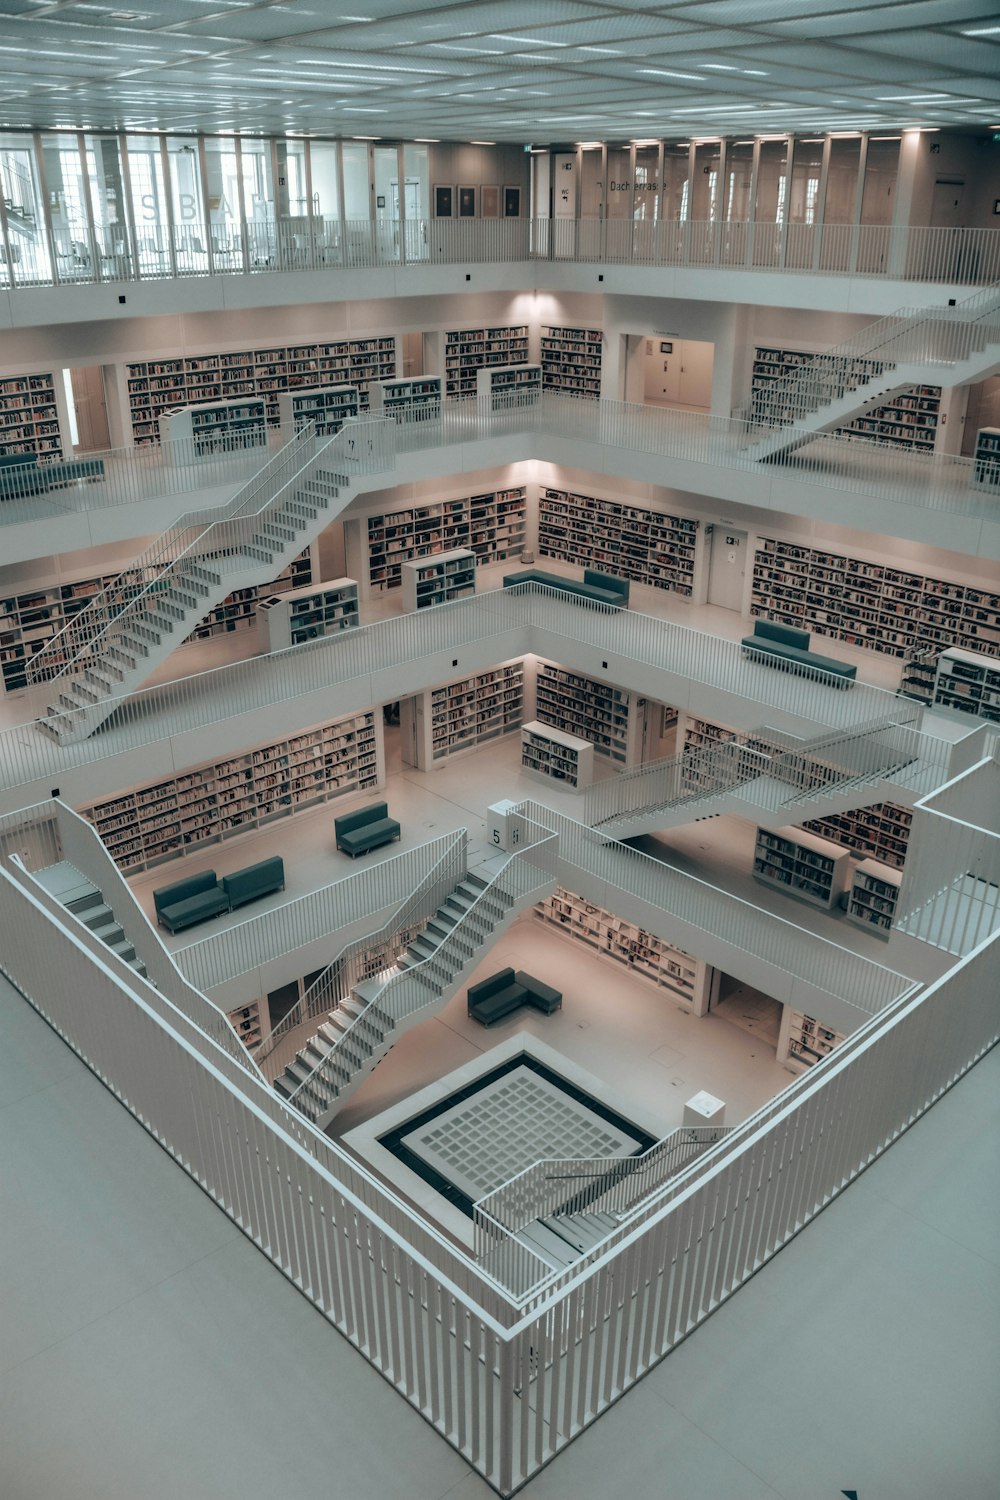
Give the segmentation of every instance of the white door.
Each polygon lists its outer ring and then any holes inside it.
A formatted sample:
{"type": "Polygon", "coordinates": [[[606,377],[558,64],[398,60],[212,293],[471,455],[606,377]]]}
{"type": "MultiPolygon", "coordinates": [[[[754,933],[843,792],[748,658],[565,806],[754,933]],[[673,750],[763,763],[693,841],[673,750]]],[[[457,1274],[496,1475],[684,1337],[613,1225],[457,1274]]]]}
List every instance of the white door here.
{"type": "Polygon", "coordinates": [[[743,605],[748,533],[735,531],[717,523],[712,530],[711,538],[710,566],[707,603],[741,612],[743,605]]]}
{"type": "Polygon", "coordinates": [[[965,180],[956,178],[938,178],[935,182],[931,208],[930,225],[936,227],[955,227],[963,224],[963,202],[965,187],[965,180]]]}

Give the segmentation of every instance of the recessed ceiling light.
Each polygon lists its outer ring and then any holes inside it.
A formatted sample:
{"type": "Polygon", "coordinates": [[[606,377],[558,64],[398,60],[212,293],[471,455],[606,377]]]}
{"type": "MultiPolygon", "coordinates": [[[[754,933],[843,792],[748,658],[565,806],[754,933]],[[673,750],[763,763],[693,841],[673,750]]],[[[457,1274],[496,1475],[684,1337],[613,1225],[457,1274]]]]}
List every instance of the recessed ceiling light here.
{"type": "Polygon", "coordinates": [[[480,146],[494,146],[498,143],[494,141],[478,140],[471,140],[469,144],[480,146]]]}
{"type": "Polygon", "coordinates": [[[693,81],[704,82],[700,75],[694,75],[686,73],[657,69],[646,68],[637,70],[642,75],[665,77],[693,81]]]}

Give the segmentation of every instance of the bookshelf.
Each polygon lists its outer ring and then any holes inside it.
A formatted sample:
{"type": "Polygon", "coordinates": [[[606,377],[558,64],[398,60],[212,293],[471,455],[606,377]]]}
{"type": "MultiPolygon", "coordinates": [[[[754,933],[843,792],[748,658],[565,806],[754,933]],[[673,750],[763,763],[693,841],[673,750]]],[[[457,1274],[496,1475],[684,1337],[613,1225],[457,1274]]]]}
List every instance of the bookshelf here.
{"type": "Polygon", "coordinates": [[[273,652],[359,626],[358,586],[355,580],[345,577],[319,585],[311,585],[260,599],[258,613],[265,651],[273,652]]]}
{"type": "Polygon", "coordinates": [[[543,390],[558,394],[599,400],[601,389],[603,334],[601,330],[567,327],[542,326],[540,341],[540,353],[543,390]]]}
{"type": "Polygon", "coordinates": [[[703,961],[696,959],[659,937],[559,886],[554,893],[537,904],[534,910],[535,917],[572,941],[584,943],[600,957],[622,966],[680,1001],[695,1014],[704,1014],[708,1004],[711,970],[703,961]]]}
{"type": "Polygon", "coordinates": [[[542,389],[542,374],[540,365],[519,364],[503,366],[491,365],[478,369],[476,379],[476,393],[479,400],[485,404],[489,410],[495,411],[536,404],[540,397],[542,389]]]}
{"type": "Polygon", "coordinates": [[[247,1050],[252,1052],[262,1041],[262,1032],[259,1001],[253,1000],[246,1005],[228,1012],[228,1018],[247,1050]]]}
{"type": "Polygon", "coordinates": [[[934,684],[933,703],[935,707],[942,707],[974,715],[994,723],[1000,723],[1000,659],[977,652],[952,648],[944,651],[938,659],[934,684]]]}
{"type": "Polygon", "coordinates": [[[356,385],[345,384],[282,392],[278,398],[278,417],[282,426],[293,427],[297,430],[311,422],[315,424],[317,435],[332,436],[339,432],[347,419],[358,416],[360,408],[360,395],[356,385]]]}
{"type": "Polygon", "coordinates": [[[359,523],[348,520],[345,524],[349,568],[353,574],[368,578],[371,589],[384,590],[401,586],[403,563],[441,552],[467,548],[475,554],[478,567],[519,557],[525,542],[526,492],[523,486],[512,488],[460,498],[369,517],[359,523]],[[363,543],[360,526],[368,529],[363,543]]]}
{"type": "Polygon", "coordinates": [[[912,812],[910,808],[892,803],[884,803],[854,810],[807,822],[802,825],[805,830],[869,856],[896,869],[903,869],[912,823],[912,812]]]}
{"type": "Polygon", "coordinates": [[[80,810],[95,826],[106,848],[123,871],[138,871],[256,828],[309,806],[355,791],[377,787],[381,779],[381,739],[374,712],[368,710],[320,725],[305,733],[282,739],[193,768],[178,776],[140,785],[80,810]]]}
{"type": "Polygon", "coordinates": [[[540,722],[586,739],[593,744],[595,752],[623,765],[628,762],[631,698],[627,691],[556,666],[539,661],[536,678],[536,715],[540,722]]]}
{"type": "Polygon", "coordinates": [[[261,601],[272,596],[285,594],[310,584],[312,580],[311,550],[307,548],[287,565],[277,577],[269,582],[236,590],[209,612],[184,642],[206,638],[240,628],[250,628],[256,625],[261,601]]]}
{"type": "Polygon", "coordinates": [[[542,488],[539,499],[538,549],[540,554],[579,566],[590,566],[647,585],[691,597],[694,589],[697,538],[700,523],[696,520],[653,511],[646,508],[561,489],[542,488]]]}
{"type": "Polygon", "coordinates": [[[160,423],[162,442],[192,442],[196,456],[207,456],[221,451],[267,445],[267,408],[263,399],[242,398],[238,400],[178,408],[165,414],[160,423]]]}
{"type": "Polygon", "coordinates": [[[846,914],[852,922],[887,939],[891,930],[902,877],[899,871],[872,859],[866,859],[855,867],[848,895],[846,914]]]}
{"type": "Polygon", "coordinates": [[[448,603],[476,592],[476,555],[471,549],[459,549],[437,553],[433,557],[408,561],[400,565],[404,610],[412,611],[448,603]]]}
{"type": "Polygon", "coordinates": [[[825,1026],[817,1019],[800,1012],[789,1009],[787,1028],[787,1049],[783,1055],[779,1045],[778,1060],[783,1062],[794,1072],[801,1072],[819,1062],[839,1044],[845,1040],[845,1036],[825,1026]]]}
{"type": "Polygon", "coordinates": [[[971,483],[976,487],[991,491],[1000,490],[1000,428],[988,427],[978,430],[974,454],[971,483]]]}
{"type": "Polygon", "coordinates": [[[445,335],[445,390],[448,397],[464,397],[477,395],[477,372],[485,366],[510,366],[527,363],[528,354],[528,329],[526,325],[501,325],[494,327],[486,327],[449,331],[445,335]]]}
{"type": "Polygon", "coordinates": [[[524,686],[523,662],[517,661],[433,689],[430,694],[431,760],[439,761],[520,729],[523,710],[524,686]]]}
{"type": "Polygon", "coordinates": [[[750,613],[896,657],[910,659],[916,653],[956,647],[1000,656],[1000,593],[956,581],[906,572],[867,559],[831,552],[772,537],[759,536],[754,554],[750,613]]]}
{"type": "Polygon", "coordinates": [[[762,883],[777,888],[798,899],[828,911],[837,907],[848,880],[850,855],[847,850],[818,837],[790,826],[776,831],[758,828],[754,853],[753,876],[762,883]]]}
{"type": "Polygon", "coordinates": [[[442,396],[442,380],[440,376],[423,375],[423,376],[383,381],[372,386],[370,393],[371,410],[374,414],[392,416],[399,422],[408,421],[432,420],[440,416],[442,396]]]}
{"type": "MultiPolygon", "coordinates": [[[[939,386],[912,386],[895,393],[888,401],[848,421],[835,429],[837,435],[918,451],[933,451],[939,422],[942,392],[939,386]]],[[[775,346],[758,346],[754,352],[751,374],[750,420],[767,424],[783,420],[794,423],[802,420],[798,406],[782,407],[778,384],[816,357],[816,352],[787,349],[775,346]]],[[[842,388],[846,392],[879,375],[885,366],[879,360],[845,359],[841,361],[842,388]]]]}
{"type": "Polygon", "coordinates": [[[592,783],[594,746],[589,741],[563,732],[535,720],[522,726],[522,768],[534,774],[559,782],[575,791],[583,790],[592,783]]]}
{"type": "Polygon", "coordinates": [[[0,379],[0,454],[36,454],[41,461],[60,458],[63,450],[59,411],[56,398],[55,378],[52,372],[6,376],[0,379]]]}
{"type": "Polygon", "coordinates": [[[228,351],[128,363],[125,367],[125,397],[135,445],[159,442],[159,417],[173,409],[197,403],[259,397],[265,400],[268,424],[275,425],[280,421],[279,397],[282,392],[303,388],[327,388],[346,385],[358,387],[360,409],[367,409],[369,382],[395,376],[395,336],[372,339],[339,340],[228,351]]]}

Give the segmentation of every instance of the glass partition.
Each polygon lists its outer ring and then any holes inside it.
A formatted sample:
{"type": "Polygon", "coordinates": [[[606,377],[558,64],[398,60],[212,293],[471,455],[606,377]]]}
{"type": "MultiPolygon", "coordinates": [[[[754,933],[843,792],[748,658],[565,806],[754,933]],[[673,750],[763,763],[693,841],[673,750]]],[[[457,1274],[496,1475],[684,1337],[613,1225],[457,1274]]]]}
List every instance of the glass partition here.
{"type": "Polygon", "coordinates": [[[745,222],[753,217],[751,192],[752,188],[754,150],[752,141],[740,141],[729,144],[726,155],[726,187],[723,217],[730,222],[745,222]]]}
{"type": "Polygon", "coordinates": [[[867,274],[881,271],[885,266],[888,253],[889,231],[893,219],[900,148],[900,137],[884,138],[869,138],[866,156],[860,218],[862,229],[859,239],[856,267],[867,274]]]}
{"type": "Polygon", "coordinates": [[[265,267],[273,264],[277,255],[271,145],[269,141],[244,139],[238,143],[243,197],[243,210],[248,263],[250,267],[265,267]]]}
{"type": "Polygon", "coordinates": [[[56,261],[55,272],[57,280],[75,279],[92,279],[94,274],[94,251],[86,204],[86,193],[79,140],[75,134],[53,134],[42,137],[42,160],[52,226],[52,238],[56,261]]]}
{"type": "Polygon", "coordinates": [[[89,183],[95,235],[95,250],[100,259],[101,275],[104,280],[126,279],[130,276],[131,259],[125,185],[119,138],[115,135],[85,137],[84,154],[89,183]]]}
{"type": "Polygon", "coordinates": [[[607,215],[608,219],[630,218],[632,205],[631,153],[629,148],[609,148],[607,155],[607,178],[608,184],[607,215]]]}
{"type": "MultiPolygon", "coordinates": [[[[174,230],[177,273],[208,272],[207,242],[198,143],[194,138],[169,137],[166,142],[168,167],[168,186],[174,230]]],[[[213,221],[229,212],[219,171],[218,155],[215,151],[210,159],[209,178],[211,184],[208,199],[213,221]]]]}
{"type": "Polygon", "coordinates": [[[400,241],[400,221],[403,210],[402,194],[400,190],[399,151],[397,146],[376,145],[373,150],[373,174],[375,197],[376,242],[379,261],[399,259],[400,241]]]}
{"type": "Polygon", "coordinates": [[[371,258],[371,226],[370,221],[371,205],[369,167],[369,149],[366,143],[344,142],[342,146],[342,162],[345,222],[345,259],[348,264],[368,264],[371,258]]]}
{"type": "Polygon", "coordinates": [[[682,221],[689,219],[689,147],[686,143],[666,145],[664,155],[664,179],[662,203],[662,217],[669,220],[682,221]]]}
{"type": "Polygon", "coordinates": [[[406,253],[409,260],[426,258],[428,253],[427,224],[430,213],[429,156],[427,144],[404,143],[403,147],[406,253]]]}
{"type": "Polygon", "coordinates": [[[788,236],[785,255],[785,265],[801,270],[813,264],[815,237],[824,148],[822,139],[794,141],[793,148],[788,207],[788,236]]]}
{"type": "Polygon", "coordinates": [[[852,265],[857,246],[857,233],[855,225],[862,143],[860,133],[849,137],[835,137],[830,140],[819,269],[844,272],[852,265]]]}
{"type": "Polygon", "coordinates": [[[172,274],[170,252],[169,215],[160,140],[158,136],[128,136],[126,142],[132,218],[135,228],[135,250],[140,276],[147,278],[172,274]]]}
{"type": "Polygon", "coordinates": [[[762,140],[759,144],[754,220],[753,265],[775,268],[781,264],[783,240],[783,227],[787,220],[787,204],[789,144],[787,138],[762,140]]]}
{"type": "Polygon", "coordinates": [[[315,254],[319,263],[338,260],[341,252],[340,193],[340,144],[332,141],[314,141],[309,144],[312,193],[312,211],[318,218],[315,234],[315,254]]]}
{"type": "Polygon", "coordinates": [[[633,216],[636,220],[653,221],[659,217],[659,168],[660,154],[658,145],[636,147],[634,178],[633,216]]]}
{"type": "Polygon", "coordinates": [[[41,194],[31,136],[24,134],[0,135],[0,187],[6,208],[7,241],[10,265],[7,264],[8,250],[0,245],[0,286],[11,279],[21,282],[49,278],[51,274],[50,258],[45,238],[41,194]]]}

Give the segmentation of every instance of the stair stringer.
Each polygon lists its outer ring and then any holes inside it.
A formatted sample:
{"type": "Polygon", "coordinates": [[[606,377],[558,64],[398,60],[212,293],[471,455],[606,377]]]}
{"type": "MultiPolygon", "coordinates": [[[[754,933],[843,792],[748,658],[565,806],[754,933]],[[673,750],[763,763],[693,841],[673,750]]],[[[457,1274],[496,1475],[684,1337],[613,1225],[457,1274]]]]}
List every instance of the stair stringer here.
{"type": "Polygon", "coordinates": [[[317,1033],[300,1049],[299,1058],[312,1049],[326,1054],[304,1083],[286,1098],[323,1131],[353,1092],[362,1084],[403,1033],[441,1011],[481,962],[485,950],[525,911],[556,890],[556,879],[551,875],[515,893],[503,887],[503,873],[513,861],[509,861],[485,885],[478,899],[428,957],[396,972],[388,972],[357,987],[341,1008],[353,1017],[336,1044],[330,1045],[317,1033]],[[417,985],[422,989],[424,1002],[413,1004],[417,985]],[[348,1050],[354,1048],[357,1060],[345,1064],[348,1050]],[[349,1076],[338,1082],[336,1068],[342,1068],[349,1076]],[[405,997],[401,1006],[396,999],[401,990],[405,997]]]}

